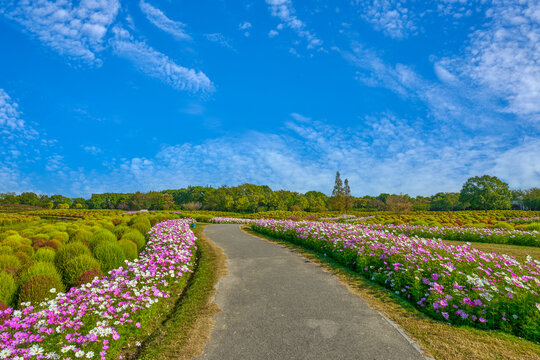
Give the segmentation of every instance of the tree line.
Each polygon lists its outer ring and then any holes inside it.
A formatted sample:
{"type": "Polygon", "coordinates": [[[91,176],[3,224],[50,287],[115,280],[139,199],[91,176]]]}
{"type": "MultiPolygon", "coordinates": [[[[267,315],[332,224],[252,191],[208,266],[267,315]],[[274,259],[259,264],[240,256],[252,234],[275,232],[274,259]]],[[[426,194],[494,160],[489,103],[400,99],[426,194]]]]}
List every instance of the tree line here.
{"type": "Polygon", "coordinates": [[[483,210],[510,209],[512,199],[530,210],[540,210],[540,188],[534,188],[527,190],[510,190],[507,184],[495,177],[487,175],[468,179],[459,193],[441,192],[431,196],[420,196],[412,197],[406,194],[394,194],[382,193],[377,196],[366,196],[358,197],[352,196],[348,179],[342,181],[339,171],[336,175],[334,188],[330,196],[318,191],[309,191],[304,194],[286,190],[273,190],[265,185],[244,184],[232,187],[226,186],[215,188],[208,186],[190,186],[186,188],[158,191],[127,193],[114,193],[92,194],[89,199],[68,197],[61,195],[48,195],[25,192],[18,195],[14,193],[0,193],[0,203],[33,205],[45,208],[106,209],[137,210],[141,209],[156,210],[200,210],[229,211],[249,213],[276,210],[320,212],[330,210],[344,211],[351,210],[390,210],[400,213],[411,211],[450,211],[476,209],[483,210]]]}

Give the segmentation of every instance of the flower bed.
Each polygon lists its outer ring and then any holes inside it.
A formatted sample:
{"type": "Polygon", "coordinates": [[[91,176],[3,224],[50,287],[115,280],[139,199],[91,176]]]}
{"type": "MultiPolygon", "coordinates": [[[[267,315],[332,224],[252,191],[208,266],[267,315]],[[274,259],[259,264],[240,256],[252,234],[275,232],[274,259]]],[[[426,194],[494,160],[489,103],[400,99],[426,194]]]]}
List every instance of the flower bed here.
{"type": "Polygon", "coordinates": [[[357,224],[368,229],[379,230],[387,230],[396,233],[401,233],[410,236],[417,236],[427,238],[437,238],[447,240],[463,241],[506,244],[528,246],[540,247],[540,232],[536,231],[528,231],[508,229],[492,228],[456,227],[445,226],[440,227],[404,224],[400,225],[386,224],[357,224]]]}
{"type": "Polygon", "coordinates": [[[540,341],[540,300],[538,292],[540,288],[540,262],[529,257],[523,264],[508,256],[482,252],[467,245],[455,246],[439,240],[425,239],[370,229],[357,225],[319,222],[259,220],[252,226],[255,231],[292,242],[327,256],[391,290],[434,318],[456,325],[468,325],[483,329],[497,329],[535,341],[540,341]]]}
{"type": "Polygon", "coordinates": [[[52,300],[36,305],[27,303],[19,310],[7,309],[0,312],[0,318],[3,322],[0,326],[0,359],[71,359],[75,358],[98,359],[106,359],[124,346],[128,338],[134,335],[141,334],[146,323],[156,316],[157,303],[160,299],[169,297],[171,288],[185,280],[184,274],[191,272],[195,250],[195,237],[189,228],[189,222],[184,219],[164,221],[155,225],[149,232],[149,240],[145,249],[135,261],[126,261],[125,266],[110,271],[106,277],[94,279],[91,283],[69,290],[66,294],[60,293],[52,300]]]}
{"type": "Polygon", "coordinates": [[[536,216],[538,217],[519,218],[515,218],[507,220],[509,222],[521,224],[525,223],[540,222],[540,216],[536,216]]]}

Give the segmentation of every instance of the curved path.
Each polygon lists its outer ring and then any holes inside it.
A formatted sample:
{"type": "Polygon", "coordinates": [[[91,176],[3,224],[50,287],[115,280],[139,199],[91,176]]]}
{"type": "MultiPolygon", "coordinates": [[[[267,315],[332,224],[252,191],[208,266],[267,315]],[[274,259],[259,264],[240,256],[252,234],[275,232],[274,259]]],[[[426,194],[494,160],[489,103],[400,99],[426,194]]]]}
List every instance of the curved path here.
{"type": "Polygon", "coordinates": [[[206,228],[205,233],[210,239],[223,249],[228,258],[228,273],[219,282],[215,300],[223,311],[215,316],[215,325],[203,354],[198,359],[224,360],[321,359],[377,359],[386,360],[425,359],[415,347],[395,328],[376,311],[369,308],[362,299],[348,291],[346,287],[338,282],[337,278],[290,250],[243,233],[237,225],[213,225],[206,228]]]}

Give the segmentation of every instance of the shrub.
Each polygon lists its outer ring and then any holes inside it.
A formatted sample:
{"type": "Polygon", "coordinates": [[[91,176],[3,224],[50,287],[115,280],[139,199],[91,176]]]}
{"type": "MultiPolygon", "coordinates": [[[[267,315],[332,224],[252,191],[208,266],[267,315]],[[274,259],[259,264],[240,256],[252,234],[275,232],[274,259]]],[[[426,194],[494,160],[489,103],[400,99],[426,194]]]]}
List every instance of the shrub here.
{"type": "Polygon", "coordinates": [[[89,243],[92,236],[92,233],[89,231],[81,229],[82,230],[77,230],[70,239],[70,242],[82,242],[89,243]]]}
{"type": "Polygon", "coordinates": [[[65,246],[56,253],[55,260],[55,264],[58,269],[62,272],[64,272],[66,264],[72,259],[78,256],[83,255],[90,255],[91,253],[89,249],[83,244],[79,242],[73,242],[75,243],[70,243],[65,246]]]}
{"type": "Polygon", "coordinates": [[[115,243],[117,240],[116,236],[111,232],[109,230],[103,229],[99,229],[94,232],[89,242],[90,248],[93,252],[100,244],[108,242],[115,243]]]}
{"type": "Polygon", "coordinates": [[[512,229],[514,229],[514,227],[510,224],[506,222],[497,222],[492,226],[495,228],[512,229]]]}
{"type": "Polygon", "coordinates": [[[535,231],[540,231],[540,223],[531,223],[526,226],[526,230],[530,231],[537,230],[535,231]]]}
{"type": "Polygon", "coordinates": [[[64,243],[68,242],[69,238],[69,234],[66,232],[62,232],[58,231],[58,232],[51,233],[50,236],[51,240],[60,241],[58,242],[64,243]]]}
{"type": "Polygon", "coordinates": [[[118,247],[119,246],[123,251],[125,256],[127,260],[133,260],[138,257],[138,252],[136,243],[128,239],[122,239],[117,242],[118,247]]]}
{"type": "Polygon", "coordinates": [[[113,229],[114,234],[116,235],[117,239],[121,239],[123,235],[127,232],[131,230],[126,224],[120,224],[113,229]]]}
{"type": "Polygon", "coordinates": [[[39,274],[31,277],[27,282],[22,285],[19,295],[18,301],[19,305],[24,302],[30,302],[34,305],[39,304],[40,302],[48,300],[55,297],[57,292],[64,292],[65,288],[58,274],[52,275],[39,274]],[[53,287],[56,291],[53,293],[50,291],[53,287]]]}
{"type": "Polygon", "coordinates": [[[103,276],[103,273],[98,269],[92,269],[84,272],[80,275],[76,282],[75,286],[78,287],[82,285],[87,283],[92,282],[95,277],[99,277],[98,278],[103,276]]]}
{"type": "Polygon", "coordinates": [[[45,262],[54,264],[56,253],[52,248],[48,247],[42,247],[37,250],[34,254],[31,259],[35,261],[45,262]]]}
{"type": "Polygon", "coordinates": [[[17,256],[11,255],[0,255],[0,271],[7,269],[19,269],[21,265],[21,263],[17,256]]]}
{"type": "Polygon", "coordinates": [[[130,225],[133,228],[139,230],[142,234],[146,234],[151,228],[151,224],[147,216],[138,216],[131,219],[133,220],[130,225]]]}
{"type": "Polygon", "coordinates": [[[10,247],[13,249],[15,249],[22,245],[21,244],[19,241],[13,238],[8,238],[10,239],[5,239],[2,243],[2,245],[10,247]]]}
{"type": "Polygon", "coordinates": [[[39,234],[32,236],[32,240],[33,238],[34,242],[40,240],[44,241],[48,241],[50,240],[50,236],[48,234],[44,234],[42,233],[40,234],[39,234]]]}
{"type": "Polygon", "coordinates": [[[94,250],[94,254],[95,258],[100,262],[101,268],[104,273],[108,273],[109,271],[120,267],[124,265],[126,258],[124,252],[121,247],[114,243],[103,243],[94,250]]]}
{"type": "Polygon", "coordinates": [[[95,269],[100,270],[100,265],[96,259],[89,255],[81,255],[74,258],[67,262],[65,266],[64,275],[64,283],[69,287],[74,286],[81,275],[85,272],[89,270],[95,269]]]}
{"type": "Polygon", "coordinates": [[[23,285],[32,277],[36,275],[48,275],[55,276],[61,279],[59,274],[57,270],[53,264],[44,262],[35,262],[29,267],[25,270],[19,273],[18,281],[19,285],[23,285]]]}
{"type": "Polygon", "coordinates": [[[34,253],[34,249],[30,246],[26,244],[24,244],[15,249],[16,252],[21,252],[25,253],[28,257],[31,257],[34,253]]]}
{"type": "Polygon", "coordinates": [[[123,239],[132,241],[136,244],[139,251],[143,248],[146,242],[144,236],[137,230],[133,229],[123,235],[122,238],[123,239]]]}
{"type": "Polygon", "coordinates": [[[13,249],[11,247],[3,245],[0,245],[0,255],[9,255],[13,254],[13,249]]]}
{"type": "Polygon", "coordinates": [[[100,222],[101,227],[108,230],[112,232],[115,226],[111,221],[105,220],[100,222]]]}
{"type": "Polygon", "coordinates": [[[22,264],[26,263],[30,258],[25,252],[17,251],[13,254],[13,255],[17,257],[21,263],[22,264]]]}
{"type": "Polygon", "coordinates": [[[0,272],[0,302],[5,304],[11,306],[14,299],[15,293],[17,288],[16,283],[12,276],[5,272],[0,272]]]}

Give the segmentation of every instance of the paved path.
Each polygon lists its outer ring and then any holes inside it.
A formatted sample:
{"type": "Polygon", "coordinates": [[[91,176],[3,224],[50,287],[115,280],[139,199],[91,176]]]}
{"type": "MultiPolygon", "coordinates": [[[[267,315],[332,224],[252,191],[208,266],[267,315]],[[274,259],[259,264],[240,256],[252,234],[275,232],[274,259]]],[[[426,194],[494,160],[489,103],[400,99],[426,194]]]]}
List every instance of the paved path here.
{"type": "Polygon", "coordinates": [[[224,250],[228,258],[228,273],[219,282],[215,300],[222,310],[215,318],[216,322],[204,352],[198,359],[224,360],[321,359],[335,360],[342,359],[377,359],[386,360],[425,359],[398,331],[377,312],[369,308],[361,298],[353,294],[332,275],[324,271],[318,266],[305,260],[290,250],[242,233],[238,225],[214,225],[206,228],[206,235],[224,250]]]}

